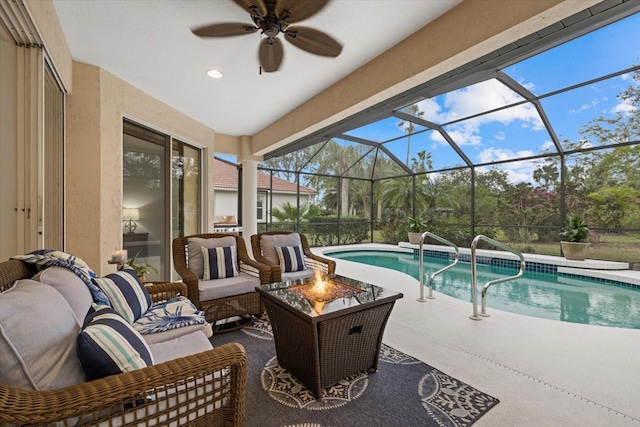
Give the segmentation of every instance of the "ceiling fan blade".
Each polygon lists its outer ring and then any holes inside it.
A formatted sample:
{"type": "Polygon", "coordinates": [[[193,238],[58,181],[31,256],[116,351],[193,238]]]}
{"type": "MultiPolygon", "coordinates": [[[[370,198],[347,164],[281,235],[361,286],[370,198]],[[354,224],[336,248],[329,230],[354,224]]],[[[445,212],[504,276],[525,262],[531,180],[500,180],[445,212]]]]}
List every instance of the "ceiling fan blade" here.
{"type": "Polygon", "coordinates": [[[276,16],[283,20],[285,22],[290,24],[291,23],[299,22],[312,16],[318,12],[327,4],[329,0],[276,0],[275,9],[276,16]]]}
{"type": "Polygon", "coordinates": [[[259,29],[253,25],[242,23],[222,23],[220,24],[216,24],[208,25],[192,29],[193,34],[202,37],[220,37],[233,36],[253,33],[259,29]]]}
{"type": "Polygon", "coordinates": [[[265,72],[274,72],[278,70],[283,58],[283,45],[279,38],[266,38],[261,41],[259,48],[259,61],[262,68],[265,72]]]}
{"type": "Polygon", "coordinates": [[[252,16],[259,16],[263,17],[267,15],[267,8],[265,4],[264,0],[234,0],[234,2],[240,6],[252,16]]]}
{"type": "Polygon", "coordinates": [[[342,50],[342,46],[337,41],[327,34],[321,31],[312,28],[296,26],[297,27],[291,27],[285,31],[285,39],[295,46],[310,53],[323,56],[334,57],[339,56],[342,50]]]}

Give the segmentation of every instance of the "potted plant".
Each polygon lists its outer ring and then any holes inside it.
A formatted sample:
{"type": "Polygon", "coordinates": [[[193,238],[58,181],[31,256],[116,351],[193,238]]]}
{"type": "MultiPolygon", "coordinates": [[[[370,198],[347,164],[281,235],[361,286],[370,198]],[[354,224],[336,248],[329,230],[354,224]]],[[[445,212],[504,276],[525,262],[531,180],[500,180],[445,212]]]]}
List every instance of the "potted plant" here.
{"type": "Polygon", "coordinates": [[[577,214],[571,217],[566,221],[564,229],[560,234],[562,236],[561,245],[562,251],[566,259],[573,260],[585,260],[587,256],[590,243],[588,242],[589,232],[589,228],[583,217],[577,214]]]}
{"type": "Polygon", "coordinates": [[[148,263],[142,264],[137,264],[136,262],[138,254],[137,254],[125,263],[125,265],[131,268],[135,271],[141,282],[145,282],[146,278],[145,276],[151,271],[158,273],[158,270],[152,265],[148,263]]]}
{"type": "Polygon", "coordinates": [[[408,235],[409,243],[414,244],[419,244],[422,233],[426,230],[426,225],[421,217],[409,217],[407,225],[408,225],[408,235]]]}

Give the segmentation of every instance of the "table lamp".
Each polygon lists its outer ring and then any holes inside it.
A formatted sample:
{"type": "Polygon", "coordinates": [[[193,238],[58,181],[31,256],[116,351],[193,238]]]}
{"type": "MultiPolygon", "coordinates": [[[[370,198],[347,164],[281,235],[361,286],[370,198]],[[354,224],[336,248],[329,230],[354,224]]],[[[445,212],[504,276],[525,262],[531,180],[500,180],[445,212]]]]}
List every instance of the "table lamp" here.
{"type": "Polygon", "coordinates": [[[139,220],[139,209],[135,208],[123,208],[123,219],[125,222],[124,228],[127,233],[134,233],[137,227],[137,225],[135,221],[139,220]]]}

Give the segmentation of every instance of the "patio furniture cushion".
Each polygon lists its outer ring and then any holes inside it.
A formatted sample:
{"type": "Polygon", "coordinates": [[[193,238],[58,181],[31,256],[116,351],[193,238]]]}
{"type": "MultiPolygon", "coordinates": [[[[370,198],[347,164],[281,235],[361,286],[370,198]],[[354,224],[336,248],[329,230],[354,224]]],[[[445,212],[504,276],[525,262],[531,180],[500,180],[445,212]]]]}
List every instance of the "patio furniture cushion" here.
{"type": "Polygon", "coordinates": [[[92,380],[108,376],[131,371],[153,365],[153,357],[147,344],[139,333],[117,312],[110,307],[102,306],[96,311],[88,315],[84,326],[77,339],[77,354],[88,380],[92,380]]]}
{"type": "Polygon", "coordinates": [[[204,263],[204,268],[203,279],[208,280],[225,278],[238,276],[236,246],[229,246],[210,248],[201,247],[204,263]]]}
{"type": "Polygon", "coordinates": [[[291,233],[289,234],[262,235],[260,239],[260,247],[262,254],[267,260],[273,264],[280,264],[278,256],[275,247],[297,246],[302,244],[299,233],[291,233]]]}
{"type": "Polygon", "coordinates": [[[0,383],[23,389],[40,390],[60,388],[75,385],[86,381],[85,374],[76,355],[76,338],[80,328],[67,302],[61,294],[52,287],[31,279],[21,279],[14,286],[0,295],[0,383]]]}
{"type": "Polygon", "coordinates": [[[32,279],[53,287],[64,297],[71,308],[75,317],[79,327],[81,327],[93,301],[92,296],[90,291],[82,279],[70,270],[66,268],[58,266],[53,266],[43,270],[34,276],[32,279]]]}
{"type": "Polygon", "coordinates": [[[209,350],[213,347],[208,338],[199,330],[193,330],[192,332],[172,339],[154,343],[149,343],[149,347],[153,355],[154,364],[158,364],[181,357],[183,357],[209,350]]]}
{"type": "Polygon", "coordinates": [[[94,283],[103,290],[114,310],[130,323],[134,322],[144,314],[151,305],[151,299],[148,292],[137,276],[134,270],[126,268],[114,273],[110,274],[102,278],[97,278],[93,279],[94,283]]]}
{"type": "Polygon", "coordinates": [[[295,246],[276,246],[275,249],[279,260],[279,264],[281,267],[283,272],[292,272],[301,271],[306,268],[304,257],[301,245],[295,246]]]}
{"type": "Polygon", "coordinates": [[[238,276],[221,279],[207,280],[209,281],[200,280],[198,285],[200,301],[209,301],[252,292],[255,292],[255,286],[260,285],[260,278],[246,274],[240,273],[238,276]]]}
{"type": "Polygon", "coordinates": [[[315,273],[313,269],[309,268],[300,271],[290,272],[283,272],[281,275],[281,281],[285,282],[288,281],[303,279],[313,277],[315,273]]]}
{"type": "Polygon", "coordinates": [[[204,276],[204,261],[201,247],[210,248],[229,246],[236,246],[236,241],[234,236],[227,236],[226,237],[216,238],[208,238],[192,237],[188,239],[187,267],[201,280],[204,276]]]}

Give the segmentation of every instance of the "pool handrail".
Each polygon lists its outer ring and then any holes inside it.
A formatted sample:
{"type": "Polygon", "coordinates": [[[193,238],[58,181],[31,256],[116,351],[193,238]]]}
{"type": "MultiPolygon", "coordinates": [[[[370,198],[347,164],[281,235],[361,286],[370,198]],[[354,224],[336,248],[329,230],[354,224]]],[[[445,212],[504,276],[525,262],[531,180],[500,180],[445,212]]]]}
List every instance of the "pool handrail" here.
{"type": "Polygon", "coordinates": [[[421,235],[419,246],[419,272],[420,296],[417,301],[424,302],[428,299],[434,299],[433,292],[433,282],[436,276],[456,265],[459,259],[459,249],[457,245],[437,235],[427,231],[421,235]],[[423,284],[424,280],[424,260],[423,255],[425,237],[430,237],[446,245],[453,247],[455,251],[455,258],[453,263],[431,274],[429,281],[429,293],[428,297],[424,298],[424,288],[423,284]]]}
{"type": "Polygon", "coordinates": [[[482,235],[477,235],[472,242],[471,247],[472,292],[473,315],[468,317],[473,320],[482,320],[480,316],[486,317],[490,316],[486,312],[486,295],[488,288],[492,285],[521,277],[524,273],[526,265],[523,254],[497,241],[482,235]],[[484,285],[481,294],[481,311],[478,316],[477,301],[477,293],[476,250],[478,244],[480,240],[482,240],[505,251],[511,252],[520,259],[520,270],[516,275],[489,281],[484,285]]]}

